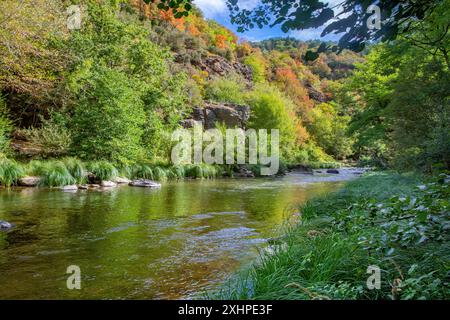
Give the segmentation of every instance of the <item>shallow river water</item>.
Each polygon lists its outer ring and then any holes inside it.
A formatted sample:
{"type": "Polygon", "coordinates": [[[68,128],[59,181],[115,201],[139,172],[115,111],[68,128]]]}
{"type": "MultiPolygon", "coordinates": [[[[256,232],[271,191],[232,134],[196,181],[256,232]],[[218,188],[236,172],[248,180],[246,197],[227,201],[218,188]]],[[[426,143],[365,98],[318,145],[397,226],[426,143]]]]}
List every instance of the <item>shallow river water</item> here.
{"type": "Polygon", "coordinates": [[[267,179],[233,179],[201,180],[164,183],[160,191],[124,186],[107,190],[64,192],[59,190],[15,188],[10,190],[0,189],[0,219],[14,223],[15,227],[7,232],[0,232],[0,299],[169,299],[192,298],[217,287],[240,268],[254,261],[260,249],[267,245],[267,239],[276,236],[285,220],[298,212],[298,205],[308,199],[338,189],[343,181],[356,176],[351,174],[313,176],[296,173],[291,173],[284,177],[267,179]],[[69,265],[78,265],[81,270],[81,290],[68,290],[66,284],[67,277],[66,270],[69,265]]]}

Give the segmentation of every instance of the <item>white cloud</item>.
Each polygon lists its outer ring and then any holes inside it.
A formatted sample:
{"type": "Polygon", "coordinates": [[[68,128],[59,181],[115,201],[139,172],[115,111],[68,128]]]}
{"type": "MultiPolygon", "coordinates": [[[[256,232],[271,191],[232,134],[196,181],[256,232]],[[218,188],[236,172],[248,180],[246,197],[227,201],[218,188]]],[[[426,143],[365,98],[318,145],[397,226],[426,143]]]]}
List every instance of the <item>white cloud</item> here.
{"type": "Polygon", "coordinates": [[[212,19],[213,18],[224,14],[228,14],[228,9],[226,5],[226,0],[193,0],[194,4],[199,8],[200,8],[206,18],[212,19]]]}
{"type": "MultiPolygon", "coordinates": [[[[226,3],[227,0],[193,0],[194,4],[201,9],[206,18],[210,18],[211,19],[218,16],[228,15],[228,9],[226,3]]],[[[256,7],[260,2],[260,0],[239,0],[238,3],[240,9],[245,9],[250,10],[256,7]]]]}

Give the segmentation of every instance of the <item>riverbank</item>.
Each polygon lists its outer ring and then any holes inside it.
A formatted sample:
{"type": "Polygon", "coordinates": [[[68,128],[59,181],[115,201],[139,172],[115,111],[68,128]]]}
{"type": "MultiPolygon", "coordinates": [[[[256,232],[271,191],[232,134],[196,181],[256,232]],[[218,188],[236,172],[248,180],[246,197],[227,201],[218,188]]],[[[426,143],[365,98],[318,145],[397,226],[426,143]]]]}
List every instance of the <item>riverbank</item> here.
{"type": "Polygon", "coordinates": [[[145,179],[159,181],[175,180],[187,178],[198,179],[207,179],[225,176],[254,177],[260,168],[259,166],[250,166],[246,168],[236,168],[232,166],[199,164],[185,165],[172,165],[160,163],[138,163],[127,166],[118,166],[106,161],[96,161],[84,162],[76,158],[67,158],[48,160],[33,160],[27,163],[23,163],[8,159],[0,159],[0,185],[8,187],[15,185],[25,187],[58,187],[77,186],[83,188],[87,185],[110,186],[117,184],[129,183],[132,179],[145,179]]]}
{"type": "MultiPolygon", "coordinates": [[[[78,187],[83,189],[89,186],[104,186],[109,187],[121,184],[128,184],[131,180],[140,179],[152,180],[163,182],[168,180],[191,179],[207,179],[224,177],[253,178],[260,176],[262,166],[258,165],[217,165],[197,164],[173,165],[166,163],[137,163],[126,166],[117,166],[107,161],[93,161],[85,162],[73,157],[64,157],[66,158],[43,160],[32,160],[28,162],[21,162],[11,159],[0,159],[0,186],[45,187],[78,187]]],[[[340,163],[311,163],[288,167],[281,161],[278,174],[283,174],[291,169],[313,174],[314,168],[340,168],[340,163]]]]}
{"type": "Polygon", "coordinates": [[[301,220],[298,225],[291,227],[283,238],[279,240],[249,269],[239,274],[213,296],[220,299],[427,299],[443,299],[449,297],[447,274],[450,249],[448,238],[449,188],[448,178],[424,183],[420,177],[412,174],[373,173],[346,184],[340,191],[307,202],[301,209],[301,220]],[[369,291],[367,286],[369,265],[380,269],[380,287],[369,291]]]}

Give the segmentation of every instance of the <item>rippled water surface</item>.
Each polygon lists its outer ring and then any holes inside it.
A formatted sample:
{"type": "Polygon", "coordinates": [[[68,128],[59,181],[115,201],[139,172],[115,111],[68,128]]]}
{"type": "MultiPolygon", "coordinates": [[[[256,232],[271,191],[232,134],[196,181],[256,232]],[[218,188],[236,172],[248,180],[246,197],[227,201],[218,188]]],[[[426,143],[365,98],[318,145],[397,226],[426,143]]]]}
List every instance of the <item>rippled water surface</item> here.
{"type": "Polygon", "coordinates": [[[7,232],[0,232],[0,299],[47,299],[70,298],[140,299],[193,298],[206,290],[215,288],[241,267],[255,259],[260,248],[266,245],[267,239],[276,235],[286,217],[290,217],[298,211],[298,205],[309,198],[337,189],[351,175],[319,176],[290,174],[284,177],[272,179],[233,179],[172,182],[165,183],[160,191],[124,186],[108,190],[65,192],[59,190],[27,189],[0,190],[0,219],[14,223],[15,227],[7,232]],[[80,265],[82,276],[82,290],[68,290],[66,286],[66,268],[71,265],[80,265]]]}

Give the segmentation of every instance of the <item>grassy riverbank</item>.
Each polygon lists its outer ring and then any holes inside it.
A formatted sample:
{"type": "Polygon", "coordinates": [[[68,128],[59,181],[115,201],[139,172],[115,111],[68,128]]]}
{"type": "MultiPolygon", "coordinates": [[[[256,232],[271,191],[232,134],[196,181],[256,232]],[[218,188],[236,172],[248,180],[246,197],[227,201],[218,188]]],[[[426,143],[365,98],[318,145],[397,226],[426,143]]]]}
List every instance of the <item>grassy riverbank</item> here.
{"type": "Polygon", "coordinates": [[[231,299],[436,299],[449,298],[448,276],[450,249],[448,239],[449,185],[442,180],[423,183],[421,178],[413,174],[375,173],[350,182],[338,192],[306,203],[301,209],[301,222],[288,230],[285,236],[274,246],[275,254],[263,254],[260,260],[221,289],[216,298],[231,299]],[[367,269],[371,264],[381,268],[381,290],[368,290],[366,283],[369,276],[367,269]]]}
{"type": "Polygon", "coordinates": [[[88,183],[88,175],[94,175],[97,180],[102,181],[113,180],[119,177],[131,179],[149,179],[159,181],[173,180],[187,178],[192,178],[207,179],[227,175],[231,175],[233,172],[231,167],[201,164],[185,165],[177,165],[141,163],[128,166],[118,166],[106,161],[96,161],[84,162],[75,158],[64,158],[52,160],[33,160],[27,163],[23,163],[7,159],[0,159],[0,184],[4,186],[10,186],[19,184],[20,179],[27,176],[40,177],[39,186],[54,187],[78,184],[78,185],[88,183]]]}

